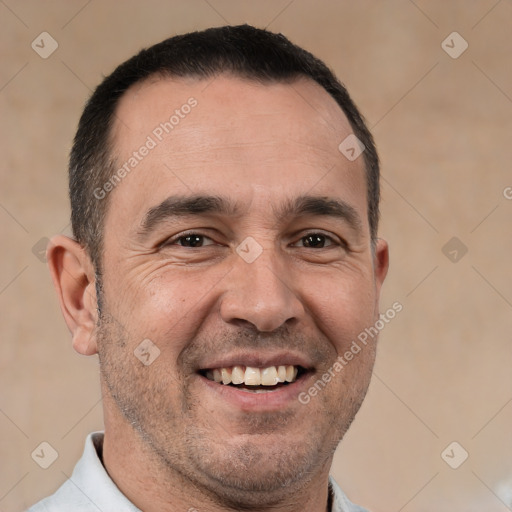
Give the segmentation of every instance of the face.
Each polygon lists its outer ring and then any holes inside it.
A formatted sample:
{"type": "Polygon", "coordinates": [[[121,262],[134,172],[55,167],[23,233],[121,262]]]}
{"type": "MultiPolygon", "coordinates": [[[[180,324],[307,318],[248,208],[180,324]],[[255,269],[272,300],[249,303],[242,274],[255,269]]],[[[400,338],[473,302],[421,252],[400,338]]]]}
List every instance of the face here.
{"type": "Polygon", "coordinates": [[[375,355],[375,344],[369,344],[339,371],[331,370],[337,359],[346,352],[359,333],[378,319],[378,296],[387,265],[385,244],[380,241],[372,252],[367,215],[366,184],[362,156],[351,163],[338,150],[339,143],[352,132],[346,118],[330,96],[314,82],[262,85],[220,76],[211,82],[155,80],[130,89],[119,106],[113,136],[118,167],[128,161],[126,176],[112,189],[104,233],[103,306],[98,335],[102,379],[112,407],[122,412],[122,421],[134,429],[163,472],[176,473],[227,499],[247,503],[258,489],[277,494],[283,486],[297,486],[320,472],[327,474],[333,451],[358,410],[368,386],[375,355]],[[332,377],[314,396],[307,392],[325,373],[332,377]]]}

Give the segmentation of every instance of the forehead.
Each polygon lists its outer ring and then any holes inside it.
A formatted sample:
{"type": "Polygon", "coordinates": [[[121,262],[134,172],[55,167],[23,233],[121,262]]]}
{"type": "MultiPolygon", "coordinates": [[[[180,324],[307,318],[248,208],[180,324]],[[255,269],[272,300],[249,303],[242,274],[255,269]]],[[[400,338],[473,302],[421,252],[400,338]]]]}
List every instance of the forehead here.
{"type": "Polygon", "coordinates": [[[342,195],[363,212],[366,208],[366,182],[363,158],[350,162],[338,150],[339,143],[352,132],[349,122],[333,98],[315,82],[305,79],[290,83],[263,84],[223,75],[207,80],[155,78],[132,87],[123,97],[118,107],[112,133],[114,153],[118,169],[125,168],[109,199],[116,208],[109,208],[107,221],[133,223],[142,218],[147,210],[170,195],[187,193],[234,194],[239,201],[278,201],[280,196],[294,197],[312,191],[319,195],[342,195]]]}

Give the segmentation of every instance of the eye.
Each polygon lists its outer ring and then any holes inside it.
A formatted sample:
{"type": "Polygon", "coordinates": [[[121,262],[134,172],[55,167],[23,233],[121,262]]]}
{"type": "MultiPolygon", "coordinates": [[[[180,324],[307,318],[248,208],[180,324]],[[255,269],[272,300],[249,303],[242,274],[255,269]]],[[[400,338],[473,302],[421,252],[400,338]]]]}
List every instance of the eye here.
{"type": "Polygon", "coordinates": [[[163,246],[169,246],[178,245],[184,247],[188,247],[192,248],[201,247],[209,245],[214,245],[215,243],[212,239],[204,235],[197,233],[187,233],[173,238],[165,242],[164,242],[163,246]]]}
{"type": "Polygon", "coordinates": [[[322,248],[334,245],[341,245],[334,241],[330,236],[320,233],[310,233],[300,238],[300,242],[302,242],[304,247],[309,248],[322,248]]]}

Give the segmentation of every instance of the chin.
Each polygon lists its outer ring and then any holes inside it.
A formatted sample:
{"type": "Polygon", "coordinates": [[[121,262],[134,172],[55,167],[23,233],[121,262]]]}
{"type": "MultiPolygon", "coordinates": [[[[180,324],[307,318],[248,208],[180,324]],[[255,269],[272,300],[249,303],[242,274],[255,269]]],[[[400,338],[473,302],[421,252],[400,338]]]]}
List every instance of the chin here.
{"type": "Polygon", "coordinates": [[[246,435],[237,439],[222,443],[209,444],[209,448],[203,449],[199,446],[194,446],[188,456],[194,461],[201,480],[216,495],[223,500],[229,500],[235,508],[244,508],[241,506],[263,505],[263,501],[268,505],[276,503],[303,487],[325,462],[327,455],[322,456],[326,446],[318,446],[319,437],[310,435],[307,440],[303,438],[292,442],[284,436],[258,435],[259,440],[246,435]]]}

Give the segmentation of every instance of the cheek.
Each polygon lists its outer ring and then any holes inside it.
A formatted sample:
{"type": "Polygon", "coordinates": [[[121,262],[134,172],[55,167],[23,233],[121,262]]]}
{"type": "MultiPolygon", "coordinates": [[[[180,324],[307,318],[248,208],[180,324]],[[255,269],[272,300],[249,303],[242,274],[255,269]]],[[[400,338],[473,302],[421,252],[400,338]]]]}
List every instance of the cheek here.
{"type": "Polygon", "coordinates": [[[376,339],[367,339],[364,344],[358,337],[375,322],[375,291],[371,271],[349,272],[335,276],[331,275],[321,280],[317,280],[318,286],[315,295],[310,297],[311,313],[316,322],[317,327],[331,343],[335,351],[325,366],[321,368],[319,379],[325,378],[329,379],[328,392],[322,397],[327,411],[344,411],[347,418],[357,411],[366,393],[371,376],[376,352],[376,339]]]}
{"type": "Polygon", "coordinates": [[[117,314],[126,320],[132,333],[141,339],[148,338],[155,341],[163,349],[172,347],[173,352],[180,352],[189,342],[193,338],[212,305],[212,289],[222,276],[212,275],[208,272],[198,273],[194,275],[182,269],[162,269],[145,278],[143,272],[134,280],[126,284],[125,288],[121,294],[122,299],[117,302],[116,307],[117,314]]]}
{"type": "Polygon", "coordinates": [[[333,343],[339,353],[367,327],[373,324],[375,316],[375,293],[373,280],[370,275],[341,273],[337,275],[330,274],[323,277],[317,276],[314,289],[307,296],[307,306],[318,327],[333,343]]]}

